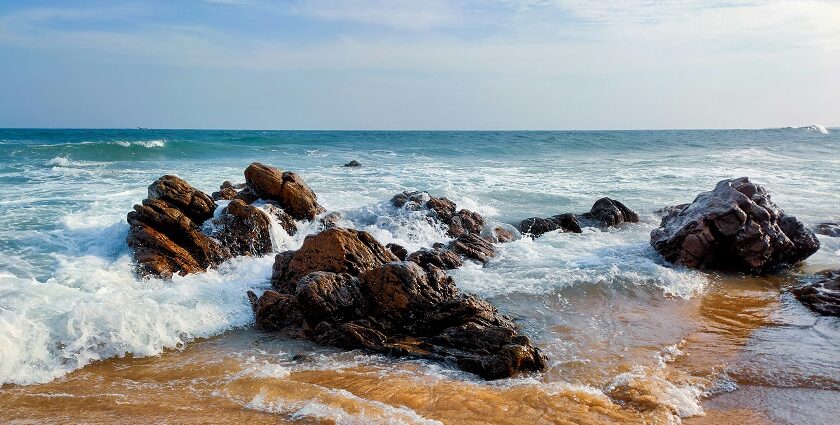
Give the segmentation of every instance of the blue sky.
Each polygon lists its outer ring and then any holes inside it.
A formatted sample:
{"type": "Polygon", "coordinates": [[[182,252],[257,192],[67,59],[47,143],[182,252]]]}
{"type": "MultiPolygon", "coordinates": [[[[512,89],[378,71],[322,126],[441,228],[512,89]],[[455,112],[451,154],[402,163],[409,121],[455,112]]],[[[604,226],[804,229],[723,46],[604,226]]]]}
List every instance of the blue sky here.
{"type": "Polygon", "coordinates": [[[244,0],[114,1],[7,1],[0,2],[0,127],[133,127],[303,129],[545,129],[748,128],[815,124],[840,126],[840,1],[721,0],[636,0],[614,1],[558,0],[413,1],[405,0],[320,0],[298,1],[244,0]]]}

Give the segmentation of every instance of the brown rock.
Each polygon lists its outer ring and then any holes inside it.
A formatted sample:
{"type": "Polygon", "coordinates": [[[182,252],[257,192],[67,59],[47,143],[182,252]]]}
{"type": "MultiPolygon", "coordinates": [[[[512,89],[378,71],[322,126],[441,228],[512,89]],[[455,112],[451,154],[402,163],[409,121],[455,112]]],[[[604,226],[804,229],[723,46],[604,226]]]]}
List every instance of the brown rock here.
{"type": "Polygon", "coordinates": [[[279,169],[254,162],[245,171],[246,182],[250,189],[258,196],[263,199],[275,201],[289,214],[296,219],[300,220],[304,219],[311,220],[324,210],[317,202],[316,196],[300,176],[292,172],[281,172],[279,169]]]}
{"type": "Polygon", "coordinates": [[[424,268],[431,265],[444,270],[456,269],[462,265],[461,259],[456,253],[444,248],[434,248],[430,249],[422,249],[411,254],[406,257],[406,260],[416,263],[424,268]]]}
{"type": "Polygon", "coordinates": [[[496,242],[501,243],[506,243],[514,241],[516,238],[513,232],[504,228],[500,227],[494,227],[493,230],[493,234],[495,237],[496,242]]]}
{"type": "Polygon", "coordinates": [[[175,273],[184,274],[202,271],[215,266],[230,257],[230,252],[211,238],[201,232],[199,225],[208,218],[212,217],[215,205],[209,196],[191,186],[181,179],[173,176],[163,176],[150,185],[148,193],[149,197],[128,214],[127,219],[130,226],[127,242],[132,249],[140,274],[164,277],[170,277],[175,273]]]}
{"type": "Polygon", "coordinates": [[[291,282],[296,282],[302,277],[310,273],[318,271],[324,271],[336,273],[346,273],[352,276],[358,276],[361,272],[391,261],[397,261],[396,257],[378,242],[368,232],[339,228],[331,228],[314,235],[307,235],[301,248],[289,254],[285,253],[278,254],[275,261],[275,272],[280,272],[279,277],[275,274],[272,278],[272,282],[275,287],[283,287],[291,282]]]}
{"type": "Polygon", "coordinates": [[[265,207],[268,213],[276,219],[278,224],[286,231],[288,235],[293,236],[298,232],[297,225],[293,217],[292,217],[287,213],[274,201],[267,201],[265,207]]]}
{"type": "Polygon", "coordinates": [[[819,243],[814,234],[793,217],[786,215],[771,200],[764,188],[754,184],[745,178],[720,181],[712,191],[702,193],[689,205],[671,210],[662,220],[661,226],[651,232],[651,244],[667,261],[692,268],[702,268],[737,271],[756,274],[762,274],[793,265],[805,259],[819,249],[819,243]]]}
{"type": "Polygon", "coordinates": [[[270,230],[271,224],[267,215],[254,206],[245,204],[242,200],[234,199],[223,210],[220,217],[216,222],[218,230],[213,236],[223,244],[230,252],[234,256],[246,255],[251,256],[261,256],[272,252],[272,244],[270,230]]]}
{"type": "Polygon", "coordinates": [[[448,249],[456,254],[482,263],[485,263],[495,256],[496,251],[492,244],[475,234],[465,234],[455,239],[450,245],[448,249]]]}
{"type": "Polygon", "coordinates": [[[405,260],[408,254],[406,248],[398,244],[394,243],[390,243],[385,246],[395,257],[401,261],[405,260]]]}
{"type": "Polygon", "coordinates": [[[394,196],[391,200],[392,205],[398,208],[404,208],[412,210],[428,209],[430,217],[447,226],[447,233],[449,236],[456,237],[469,233],[479,234],[484,226],[485,222],[482,216],[475,212],[464,209],[456,212],[456,204],[447,198],[440,198],[434,197],[425,192],[403,192],[394,196]]]}

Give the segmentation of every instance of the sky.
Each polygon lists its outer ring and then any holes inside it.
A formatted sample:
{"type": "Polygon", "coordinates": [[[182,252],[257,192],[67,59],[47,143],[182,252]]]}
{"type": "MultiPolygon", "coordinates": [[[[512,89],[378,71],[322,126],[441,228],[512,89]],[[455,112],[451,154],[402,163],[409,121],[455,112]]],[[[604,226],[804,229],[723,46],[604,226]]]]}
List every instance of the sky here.
{"type": "Polygon", "coordinates": [[[840,1],[714,0],[628,0],[598,1],[576,0],[284,0],[198,0],[76,1],[0,0],[0,127],[308,129],[589,129],[760,128],[817,124],[840,127],[840,1]]]}

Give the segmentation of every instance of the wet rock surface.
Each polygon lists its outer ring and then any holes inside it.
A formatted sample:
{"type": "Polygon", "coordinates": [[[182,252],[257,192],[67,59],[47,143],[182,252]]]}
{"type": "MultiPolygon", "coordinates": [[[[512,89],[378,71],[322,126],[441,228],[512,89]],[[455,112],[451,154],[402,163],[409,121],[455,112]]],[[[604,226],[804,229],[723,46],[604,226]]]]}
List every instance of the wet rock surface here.
{"type": "Polygon", "coordinates": [[[690,204],[672,208],[662,220],[660,227],[651,231],[651,244],[667,261],[690,268],[713,269],[761,274],[791,266],[803,260],[817,251],[820,245],[815,235],[793,216],[787,215],[773,203],[765,189],[745,177],[720,181],[712,191],[702,193],[690,204]]]}
{"type": "Polygon", "coordinates": [[[258,197],[263,199],[277,202],[289,215],[299,220],[311,220],[325,210],[318,203],[315,194],[298,174],[289,171],[283,172],[279,169],[255,162],[250,165],[245,171],[246,185],[258,197]]]}
{"type": "Polygon", "coordinates": [[[447,198],[439,198],[429,195],[427,192],[421,191],[415,192],[403,192],[394,196],[391,200],[392,205],[398,208],[405,208],[413,210],[419,210],[424,209],[428,210],[430,217],[447,226],[447,234],[452,237],[458,237],[465,234],[480,234],[485,225],[484,219],[480,214],[466,209],[456,210],[456,204],[447,198]]]}
{"type": "Polygon", "coordinates": [[[620,202],[606,197],[596,200],[589,213],[580,214],[579,219],[595,222],[599,227],[610,227],[619,225],[623,223],[635,223],[639,221],[638,215],[620,202]]]}
{"type": "Polygon", "coordinates": [[[428,248],[417,251],[407,256],[405,260],[416,263],[423,267],[431,265],[444,270],[456,269],[462,265],[462,261],[458,254],[455,253],[448,249],[439,247],[428,249],[428,248]]]}
{"type": "Polygon", "coordinates": [[[519,229],[522,233],[530,235],[534,237],[538,237],[546,233],[558,230],[565,233],[581,233],[582,231],[574,214],[566,213],[547,218],[534,217],[523,220],[519,225],[519,229]]]}
{"type": "Polygon", "coordinates": [[[323,344],[352,349],[363,349],[399,356],[408,356],[450,363],[488,379],[505,378],[520,372],[542,370],[545,366],[545,359],[526,336],[519,334],[514,323],[483,300],[459,292],[453,280],[439,268],[431,264],[421,265],[412,261],[399,261],[367,233],[345,229],[333,228],[307,238],[300,250],[278,254],[272,280],[275,290],[266,291],[260,298],[249,292],[259,327],[269,330],[281,330],[288,335],[309,339],[323,344]]]}
{"type": "Polygon", "coordinates": [[[840,269],[825,271],[818,274],[803,286],[792,289],[791,291],[798,300],[811,309],[816,312],[823,315],[840,316],[840,269]]]}
{"type": "Polygon", "coordinates": [[[360,167],[361,165],[362,164],[355,160],[351,160],[351,161],[345,164],[344,163],[344,167],[360,167]]]}
{"type": "Polygon", "coordinates": [[[582,233],[582,226],[604,228],[617,226],[626,223],[635,223],[639,221],[638,215],[620,202],[606,197],[596,201],[588,212],[580,214],[565,213],[546,218],[536,217],[528,218],[520,222],[518,228],[523,233],[536,238],[548,232],[557,231],[565,233],[582,233]]]}
{"type": "Polygon", "coordinates": [[[177,274],[185,274],[203,271],[220,263],[231,255],[228,249],[224,247],[201,231],[200,224],[213,216],[215,204],[209,196],[193,187],[179,177],[167,175],[160,178],[151,184],[148,189],[148,196],[127,215],[127,220],[130,226],[127,242],[132,249],[140,274],[167,277],[177,274]]]}
{"type": "Polygon", "coordinates": [[[840,237],[840,223],[821,223],[816,226],[816,233],[827,236],[834,237],[840,237]]]}
{"type": "Polygon", "coordinates": [[[270,231],[271,223],[267,215],[259,209],[240,200],[236,199],[231,201],[222,211],[220,218],[214,221],[217,229],[213,236],[227,248],[232,256],[261,256],[272,252],[272,244],[270,231]]]}
{"type": "Polygon", "coordinates": [[[463,257],[482,263],[488,262],[496,253],[495,247],[488,241],[476,234],[465,234],[460,236],[450,243],[449,250],[454,253],[463,257]]]}

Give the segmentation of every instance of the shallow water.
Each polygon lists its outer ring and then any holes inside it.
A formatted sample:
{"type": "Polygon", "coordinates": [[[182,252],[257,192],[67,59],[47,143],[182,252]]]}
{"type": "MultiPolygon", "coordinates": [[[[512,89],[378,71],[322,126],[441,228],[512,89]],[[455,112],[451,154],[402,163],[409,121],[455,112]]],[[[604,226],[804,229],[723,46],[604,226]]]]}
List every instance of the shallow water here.
{"type": "MultiPolygon", "coordinates": [[[[824,133],[802,129],[723,131],[573,132],[310,132],[105,130],[0,130],[0,202],[5,218],[0,238],[0,420],[18,422],[67,422],[110,423],[115,419],[175,423],[231,422],[441,423],[832,423],[840,395],[840,321],[814,315],[784,291],[802,274],[840,265],[840,238],[821,237],[822,248],[799,269],[774,277],[754,278],[669,268],[648,245],[648,234],[657,224],[656,208],[689,201],[721,179],[746,175],[767,188],[780,206],[809,225],[840,220],[835,182],[840,174],[840,129],[824,133]],[[421,189],[453,199],[461,207],[477,210],[492,222],[513,223],[530,216],[586,211],[598,197],[613,196],[640,213],[643,222],[607,231],[586,228],[583,234],[551,234],[501,245],[499,256],[485,266],[469,265],[452,273],[461,289],[484,297],[515,319],[550,359],[545,373],[488,383],[444,365],[335,350],[254,331],[245,291],[267,289],[272,258],[237,258],[217,270],[167,281],[135,279],[125,241],[125,213],[145,195],[147,185],[162,174],[175,173],[209,193],[225,180],[242,181],[242,170],[254,160],[301,173],[328,209],[344,212],[344,225],[370,231],[383,243],[395,241],[412,249],[447,240],[444,231],[390,207],[386,201],[398,191],[421,189]],[[352,158],[363,163],[361,169],[340,166],[352,158]]],[[[312,229],[303,223],[295,238],[275,230],[277,250],[296,248],[312,229]]]]}

